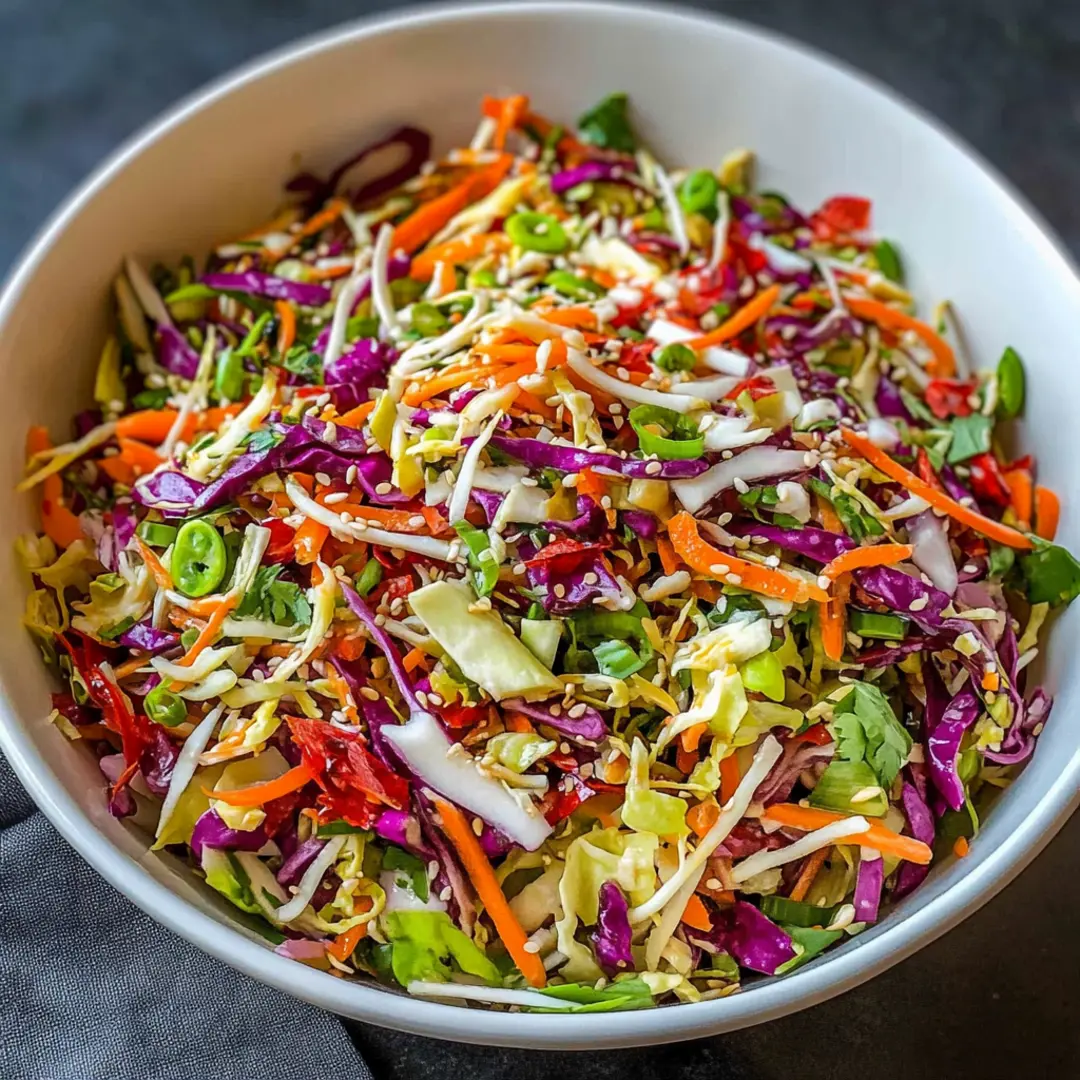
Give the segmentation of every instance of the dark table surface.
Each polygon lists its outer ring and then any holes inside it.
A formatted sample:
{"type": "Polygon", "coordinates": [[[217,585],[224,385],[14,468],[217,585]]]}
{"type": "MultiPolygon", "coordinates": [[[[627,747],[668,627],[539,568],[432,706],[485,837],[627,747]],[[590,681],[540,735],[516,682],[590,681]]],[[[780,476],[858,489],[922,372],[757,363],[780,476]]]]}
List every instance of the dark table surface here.
{"type": "MultiPolygon", "coordinates": [[[[350,1030],[379,1080],[505,1077],[533,1080],[565,1067],[581,1080],[629,1075],[639,1078],[743,1078],[952,1077],[1080,1077],[1080,874],[1080,815],[1017,882],[951,934],[886,974],[837,1000],[780,1021],[726,1036],[666,1048],[587,1055],[533,1054],[440,1043],[352,1023],[350,1030]]],[[[396,4],[355,0],[1,0],[0,5],[0,266],[7,265],[68,190],[120,141],[178,98],[242,61],[299,36],[396,4]]],[[[1042,211],[1075,253],[1080,252],[1080,4],[1066,0],[910,0],[898,5],[861,0],[718,0],[700,5],[747,19],[802,39],[874,74],[942,119],[1001,169],[1042,211]]]]}

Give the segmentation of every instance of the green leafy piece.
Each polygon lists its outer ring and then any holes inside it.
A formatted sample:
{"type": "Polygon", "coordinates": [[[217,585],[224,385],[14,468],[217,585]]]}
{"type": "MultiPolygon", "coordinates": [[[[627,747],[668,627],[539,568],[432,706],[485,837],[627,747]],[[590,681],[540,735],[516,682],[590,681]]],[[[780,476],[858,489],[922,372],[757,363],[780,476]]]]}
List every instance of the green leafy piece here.
{"type": "Polygon", "coordinates": [[[904,276],[903,265],[899,254],[896,248],[890,241],[883,239],[875,245],[873,252],[880,271],[886,278],[899,284],[903,284],[904,276]]]}
{"type": "Polygon", "coordinates": [[[146,389],[136,393],[132,399],[132,405],[139,410],[147,409],[156,410],[164,408],[172,394],[167,387],[165,388],[146,389]]]}
{"type": "Polygon", "coordinates": [[[256,572],[252,585],[236,609],[236,617],[261,618],[278,625],[287,626],[310,626],[312,614],[311,606],[301,588],[296,583],[279,581],[278,576],[282,569],[280,565],[260,567],[256,572]]]}
{"type": "Polygon", "coordinates": [[[837,743],[837,759],[850,762],[866,761],[876,775],[881,788],[888,790],[905,762],[912,745],[911,737],[900,723],[883,693],[873,684],[862,682],[853,685],[849,693],[834,705],[833,733],[837,743]]]}
{"type": "Polygon", "coordinates": [[[997,413],[1003,419],[1012,419],[1021,412],[1024,404],[1026,379],[1023,363],[1018,353],[1010,346],[1005,349],[999,362],[996,373],[998,388],[997,413]]]}
{"type": "Polygon", "coordinates": [[[379,324],[378,319],[369,315],[355,315],[346,322],[346,340],[351,341],[378,336],[379,324]]]}
{"type": "Polygon", "coordinates": [[[945,460],[950,464],[957,464],[990,450],[993,419],[980,413],[974,413],[968,416],[954,418],[949,425],[953,435],[945,460]]]}
{"type": "Polygon", "coordinates": [[[241,910],[258,915],[264,914],[256,901],[252,890],[250,878],[240,863],[231,852],[220,849],[207,847],[204,851],[202,862],[208,884],[241,910]]]}
{"type": "Polygon", "coordinates": [[[823,952],[831,945],[842,938],[844,932],[840,930],[832,931],[786,925],[781,928],[788,934],[796,951],[796,956],[777,968],[776,974],[786,974],[811,961],[823,952]]]}
{"type": "Polygon", "coordinates": [[[719,193],[719,183],[715,174],[708,170],[698,170],[688,176],[679,187],[678,197],[683,209],[689,213],[698,213],[715,222],[717,214],[717,197],[719,193]]]}
{"type": "Polygon", "coordinates": [[[576,301],[589,302],[604,294],[605,290],[597,283],[585,278],[579,277],[568,270],[558,269],[550,272],[544,279],[544,283],[563,296],[576,301]]]}
{"type": "Polygon", "coordinates": [[[423,337],[436,337],[449,327],[449,320],[437,306],[430,302],[421,302],[413,304],[411,311],[412,327],[423,337]]]}
{"type": "Polygon", "coordinates": [[[786,695],[785,678],[782,664],[775,652],[765,651],[739,665],[739,672],[746,690],[762,693],[774,702],[782,702],[786,695]]]}
{"type": "Polygon", "coordinates": [[[448,981],[455,969],[480,978],[494,986],[501,982],[498,970],[481,949],[454,924],[445,912],[400,910],[385,914],[383,921],[386,935],[392,945],[391,966],[394,977],[403,987],[414,981],[448,981]]]}
{"type": "Polygon", "coordinates": [[[1035,547],[1034,552],[1020,558],[1020,568],[1025,582],[1027,597],[1032,604],[1049,603],[1053,608],[1071,602],[1080,592],[1080,563],[1064,548],[1032,536],[1035,547]]]}
{"type": "Polygon", "coordinates": [[[144,521],[136,528],[136,533],[148,546],[166,548],[173,542],[178,531],[177,527],[158,522],[144,521]]]}
{"type": "Polygon", "coordinates": [[[851,538],[861,543],[867,536],[877,536],[884,534],[884,528],[878,520],[863,510],[855,498],[845,493],[837,493],[832,499],[834,509],[845,530],[851,538]]]}
{"type": "Polygon", "coordinates": [[[809,801],[811,806],[832,811],[863,814],[873,816],[881,816],[888,810],[888,801],[884,791],[879,787],[879,779],[873,768],[865,760],[834,760],[828,766],[810,795],[809,801]],[[852,801],[857,794],[877,787],[877,793],[871,798],[863,798],[856,802],[852,801]]]}
{"type": "Polygon", "coordinates": [[[623,641],[607,640],[594,647],[592,651],[601,675],[624,680],[645,666],[645,662],[632,648],[623,641]]]}
{"type": "MultiPolygon", "coordinates": [[[[317,824],[316,835],[320,838],[329,836],[367,834],[367,830],[351,824],[343,819],[317,824]]],[[[371,848],[372,852],[379,849],[371,848]]],[[[365,848],[365,857],[368,852],[365,848]]]]}
{"type": "Polygon", "coordinates": [[[268,451],[279,444],[283,440],[284,436],[269,428],[254,431],[244,439],[243,444],[249,452],[258,453],[268,451]]]}
{"type": "Polygon", "coordinates": [[[323,363],[321,355],[309,349],[306,345],[299,344],[291,346],[282,361],[282,366],[287,370],[313,383],[321,383],[323,373],[323,363]]]}
{"type": "Polygon", "coordinates": [[[676,411],[652,404],[643,404],[633,407],[628,415],[631,426],[638,437],[639,446],[644,454],[653,455],[662,460],[699,459],[704,450],[704,437],[694,421],[676,411]]]}
{"type": "Polygon", "coordinates": [[[243,357],[237,352],[227,348],[219,356],[217,362],[214,383],[214,388],[219,399],[225,401],[238,401],[243,395],[243,390],[245,375],[243,357]]]}
{"type": "Polygon", "coordinates": [[[470,567],[473,571],[473,583],[478,596],[487,596],[493,591],[498,582],[499,574],[499,562],[491,546],[487,533],[462,520],[453,524],[453,527],[465,544],[468,551],[467,560],[470,567]]]}
{"type": "Polygon", "coordinates": [[[1011,547],[991,542],[988,568],[990,577],[1004,578],[1012,569],[1016,561],[1016,551],[1011,547]]]}
{"type": "Polygon", "coordinates": [[[652,992],[646,982],[639,977],[614,981],[598,991],[592,984],[570,983],[542,988],[539,992],[556,1000],[580,1006],[570,1011],[579,1012],[594,1012],[639,1009],[652,1007],[654,1003],[652,992]]]}
{"type": "Polygon", "coordinates": [[[600,147],[632,153],[638,148],[628,117],[628,96],[624,93],[613,93],[603,99],[595,106],[580,117],[578,121],[578,132],[583,141],[600,147]]]}
{"type": "Polygon", "coordinates": [[[383,869],[391,871],[401,871],[407,876],[409,886],[418,899],[423,903],[427,903],[429,896],[429,881],[425,863],[415,855],[396,846],[388,845],[383,856],[382,865],[383,869]]]}

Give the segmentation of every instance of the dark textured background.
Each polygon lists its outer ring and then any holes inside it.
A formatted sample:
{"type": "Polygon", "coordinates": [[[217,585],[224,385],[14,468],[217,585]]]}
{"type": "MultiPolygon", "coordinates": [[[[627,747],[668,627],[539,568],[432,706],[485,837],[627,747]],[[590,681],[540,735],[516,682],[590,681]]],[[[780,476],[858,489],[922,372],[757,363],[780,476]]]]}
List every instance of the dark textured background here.
{"type": "MultiPolygon", "coordinates": [[[[696,1080],[879,1077],[1080,1077],[1080,877],[1074,871],[1080,851],[1079,816],[1021,879],[964,925],[902,965],[834,1002],[755,1029],[674,1047],[585,1055],[521,1053],[439,1043],[355,1024],[350,1028],[379,1080],[440,1080],[444,1078],[537,1080],[561,1069],[581,1080],[623,1076],[696,1080]]],[[[0,265],[7,265],[65,193],[115,145],[179,97],[241,62],[291,39],[396,4],[351,0],[0,0],[0,265]]],[[[1076,0],[908,0],[902,3],[848,0],[714,2],[701,4],[799,37],[872,73],[941,118],[1000,168],[1039,208],[1080,255],[1080,8],[1076,0]]],[[[1067,347],[1062,360],[1077,362],[1067,347]]]]}

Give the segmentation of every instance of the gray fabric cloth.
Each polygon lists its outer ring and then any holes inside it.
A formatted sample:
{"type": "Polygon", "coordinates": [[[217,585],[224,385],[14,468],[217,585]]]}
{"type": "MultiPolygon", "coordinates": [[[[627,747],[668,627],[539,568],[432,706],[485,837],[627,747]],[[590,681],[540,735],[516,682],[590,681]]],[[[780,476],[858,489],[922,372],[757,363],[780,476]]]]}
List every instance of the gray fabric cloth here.
{"type": "Polygon", "coordinates": [[[153,921],[105,882],[56,832],[33,803],[0,754],[0,1079],[5,1080],[187,1080],[208,1076],[220,1080],[371,1080],[371,1074],[337,1019],[254,981],[201,952],[153,921]]]}

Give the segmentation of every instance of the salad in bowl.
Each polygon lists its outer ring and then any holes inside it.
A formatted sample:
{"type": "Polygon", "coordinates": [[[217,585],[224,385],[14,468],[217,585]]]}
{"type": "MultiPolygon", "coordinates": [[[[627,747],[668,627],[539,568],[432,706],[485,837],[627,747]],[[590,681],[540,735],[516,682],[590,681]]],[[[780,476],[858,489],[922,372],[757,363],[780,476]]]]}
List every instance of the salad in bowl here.
{"type": "Polygon", "coordinates": [[[18,545],[32,584],[24,620],[60,679],[52,719],[99,758],[108,810],[146,830],[152,848],[181,854],[281,954],[348,979],[373,980],[424,997],[502,1009],[593,1012],[728,996],[754,975],[784,976],[877,921],[924,880],[934,859],[965,855],[988,805],[1034,750],[1052,700],[1028,675],[1052,612],[1080,593],[1080,564],[1053,542],[1060,506],[1030,456],[1011,456],[1001,438],[1024,406],[1024,363],[1011,347],[984,371],[964,351],[948,305],[917,315],[896,244],[873,233],[869,200],[840,194],[808,213],[754,184],[752,153],[736,149],[716,168],[667,168],[635,136],[625,95],[613,93],[568,128],[547,120],[521,95],[485,100],[473,143],[433,160],[427,132],[401,127],[325,176],[295,176],[278,215],[253,233],[224,241],[203,261],[148,267],[128,258],[115,281],[115,328],[102,349],[91,407],[75,416],[70,442],[32,427],[23,489],[40,497],[41,530],[18,545]],[[405,160],[388,172],[371,167],[387,149],[405,160]]]}

